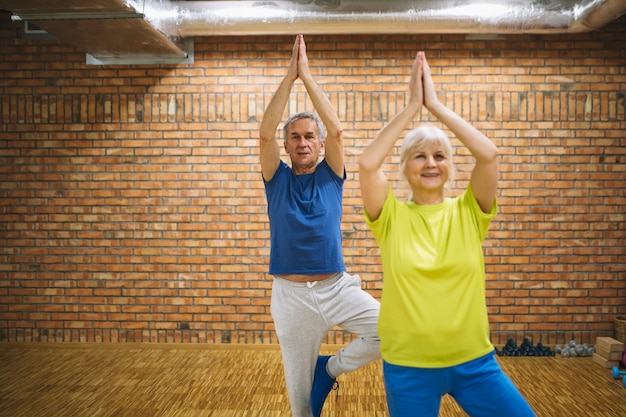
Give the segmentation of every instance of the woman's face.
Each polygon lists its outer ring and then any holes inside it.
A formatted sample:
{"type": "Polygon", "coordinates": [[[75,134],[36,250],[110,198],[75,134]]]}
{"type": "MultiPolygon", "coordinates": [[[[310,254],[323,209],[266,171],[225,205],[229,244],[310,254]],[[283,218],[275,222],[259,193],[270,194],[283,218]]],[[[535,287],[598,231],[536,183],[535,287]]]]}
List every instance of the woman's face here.
{"type": "Polygon", "coordinates": [[[414,192],[425,191],[430,192],[443,189],[450,176],[450,172],[451,162],[444,152],[444,148],[438,143],[432,143],[422,148],[418,148],[407,157],[404,174],[414,192]]]}

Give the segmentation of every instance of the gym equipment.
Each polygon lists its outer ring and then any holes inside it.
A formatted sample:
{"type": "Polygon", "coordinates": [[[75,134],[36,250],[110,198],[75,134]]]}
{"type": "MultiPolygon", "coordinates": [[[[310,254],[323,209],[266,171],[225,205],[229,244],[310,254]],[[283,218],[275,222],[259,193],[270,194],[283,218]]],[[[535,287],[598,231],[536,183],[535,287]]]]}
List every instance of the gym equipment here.
{"type": "Polygon", "coordinates": [[[625,376],[626,375],[626,371],[620,371],[618,367],[614,366],[613,368],[612,366],[612,375],[614,379],[618,379],[620,375],[623,376],[625,376]]]}
{"type": "Polygon", "coordinates": [[[620,371],[618,367],[612,367],[612,375],[614,379],[618,379],[621,376],[623,376],[622,381],[624,387],[626,388],[626,371],[620,371]]]}
{"type": "Polygon", "coordinates": [[[524,338],[522,344],[518,347],[515,341],[511,337],[501,351],[496,348],[496,353],[500,356],[555,356],[555,352],[551,349],[540,342],[535,346],[533,344],[528,338],[524,338]]]}

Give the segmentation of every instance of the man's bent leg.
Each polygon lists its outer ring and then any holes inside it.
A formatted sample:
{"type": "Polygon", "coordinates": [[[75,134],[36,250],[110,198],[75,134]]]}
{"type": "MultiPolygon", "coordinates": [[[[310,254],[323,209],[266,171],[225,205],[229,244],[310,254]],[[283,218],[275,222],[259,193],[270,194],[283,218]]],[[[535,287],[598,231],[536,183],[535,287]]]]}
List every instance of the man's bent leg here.
{"type": "Polygon", "coordinates": [[[358,336],[346,348],[342,349],[328,361],[328,369],[331,374],[336,377],[343,373],[353,371],[371,362],[380,358],[380,340],[377,332],[377,328],[380,304],[375,298],[361,288],[361,281],[359,275],[350,275],[345,272],[343,278],[338,280],[331,292],[324,294],[320,307],[329,321],[329,325],[337,325],[358,336]]]}

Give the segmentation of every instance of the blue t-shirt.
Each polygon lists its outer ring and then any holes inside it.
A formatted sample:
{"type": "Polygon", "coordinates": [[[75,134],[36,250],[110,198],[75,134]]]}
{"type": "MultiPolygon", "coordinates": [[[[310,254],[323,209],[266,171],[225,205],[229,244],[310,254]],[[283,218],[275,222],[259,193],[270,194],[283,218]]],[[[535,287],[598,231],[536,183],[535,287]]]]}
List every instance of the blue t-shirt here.
{"type": "Polygon", "coordinates": [[[278,168],[271,180],[265,183],[270,229],[271,250],[270,254],[269,273],[273,275],[302,274],[320,274],[341,272],[345,270],[342,252],[342,243],[341,228],[343,183],[346,177],[345,172],[343,178],[336,176],[324,158],[312,174],[296,175],[290,167],[281,160],[278,168]]]}

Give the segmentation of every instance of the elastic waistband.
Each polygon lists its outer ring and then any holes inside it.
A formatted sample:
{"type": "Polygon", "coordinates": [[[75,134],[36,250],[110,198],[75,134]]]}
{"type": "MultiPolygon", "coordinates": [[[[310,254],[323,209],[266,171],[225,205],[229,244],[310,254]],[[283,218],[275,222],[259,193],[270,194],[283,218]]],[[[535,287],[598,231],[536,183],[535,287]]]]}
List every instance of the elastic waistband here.
{"type": "Polygon", "coordinates": [[[295,288],[307,288],[311,289],[316,288],[324,288],[334,284],[335,283],[344,276],[345,272],[337,272],[337,273],[328,278],[324,280],[317,281],[301,282],[296,282],[285,279],[277,275],[274,275],[274,279],[279,283],[284,286],[295,288]]]}

